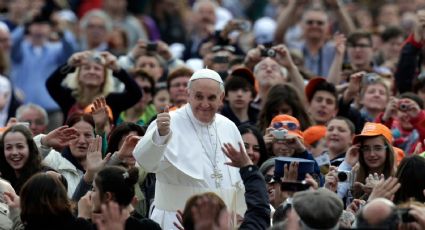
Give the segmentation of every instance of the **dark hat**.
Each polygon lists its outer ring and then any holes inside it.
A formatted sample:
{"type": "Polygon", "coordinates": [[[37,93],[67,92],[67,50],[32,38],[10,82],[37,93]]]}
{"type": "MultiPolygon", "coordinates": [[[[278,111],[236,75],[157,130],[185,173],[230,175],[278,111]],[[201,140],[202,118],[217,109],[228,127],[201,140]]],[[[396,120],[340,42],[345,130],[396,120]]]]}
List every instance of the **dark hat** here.
{"type": "Polygon", "coordinates": [[[305,88],[305,94],[307,98],[307,99],[309,103],[312,99],[316,90],[317,86],[323,82],[327,82],[325,81],[327,80],[321,77],[318,77],[311,79],[308,83],[305,88]]]}
{"type": "Polygon", "coordinates": [[[341,215],[343,211],[343,204],[340,198],[334,193],[328,190],[323,188],[319,188],[318,190],[308,190],[300,192],[295,193],[293,200],[293,207],[297,213],[304,224],[311,228],[318,229],[327,229],[335,227],[338,223],[341,215]]]}
{"type": "Polygon", "coordinates": [[[252,72],[252,71],[247,68],[243,67],[239,68],[237,68],[231,72],[233,73],[229,74],[233,77],[240,77],[244,78],[253,86],[255,86],[255,78],[252,72]]]}

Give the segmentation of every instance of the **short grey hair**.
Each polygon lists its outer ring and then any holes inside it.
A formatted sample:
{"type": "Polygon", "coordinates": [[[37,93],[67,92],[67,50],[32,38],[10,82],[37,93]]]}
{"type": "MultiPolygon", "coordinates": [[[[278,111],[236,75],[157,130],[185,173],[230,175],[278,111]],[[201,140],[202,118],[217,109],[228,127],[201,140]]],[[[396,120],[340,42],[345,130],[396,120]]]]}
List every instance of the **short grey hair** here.
{"type": "Polygon", "coordinates": [[[80,26],[82,29],[86,29],[90,20],[91,19],[95,17],[101,18],[105,23],[105,27],[108,32],[112,31],[113,29],[113,22],[110,16],[104,11],[99,9],[94,9],[96,10],[92,10],[86,13],[82,19],[81,18],[80,26]]]}
{"type": "MultiPolygon", "coordinates": [[[[280,64],[275,61],[277,60],[271,59],[273,60],[281,67],[279,68],[280,70],[281,75],[285,78],[288,78],[288,70],[284,67],[280,65],[280,64]]],[[[255,77],[256,72],[257,74],[259,70],[259,65],[260,65],[262,61],[259,62],[255,65],[253,71],[255,77]]]]}
{"type": "Polygon", "coordinates": [[[192,9],[194,13],[195,12],[198,12],[201,5],[205,3],[207,3],[211,4],[214,7],[215,11],[218,7],[219,6],[217,2],[213,0],[196,0],[194,4],[192,9]]]}
{"type": "MultiPolygon", "coordinates": [[[[219,86],[220,93],[224,93],[225,92],[225,88],[224,83],[218,82],[216,82],[220,85],[219,86]]],[[[190,80],[189,79],[187,88],[189,91],[192,87],[192,83],[193,81],[190,80]]],[[[201,79],[198,79],[194,80],[194,81],[199,80],[201,79]]],[[[204,79],[208,79],[210,78],[206,78],[204,79]]]]}
{"type": "Polygon", "coordinates": [[[27,103],[29,104],[21,105],[16,111],[16,117],[18,121],[21,121],[22,116],[24,112],[25,112],[32,109],[35,110],[41,114],[42,114],[45,126],[46,125],[47,125],[49,121],[48,119],[48,115],[45,109],[38,105],[31,103],[27,103]]]}

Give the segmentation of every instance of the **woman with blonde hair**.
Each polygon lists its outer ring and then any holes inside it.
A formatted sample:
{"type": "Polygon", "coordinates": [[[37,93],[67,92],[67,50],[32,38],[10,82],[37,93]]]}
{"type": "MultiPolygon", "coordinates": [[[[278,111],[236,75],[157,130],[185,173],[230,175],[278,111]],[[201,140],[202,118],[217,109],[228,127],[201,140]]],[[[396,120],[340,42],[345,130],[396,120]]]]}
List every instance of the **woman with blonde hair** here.
{"type": "Polygon", "coordinates": [[[47,89],[54,100],[58,103],[61,108],[65,118],[77,112],[83,112],[86,107],[90,106],[97,97],[105,97],[106,103],[112,111],[114,123],[121,112],[133,106],[142,97],[142,93],[137,85],[131,77],[118,65],[116,57],[108,52],[84,51],[73,54],[69,59],[68,62],[57,69],[49,78],[46,83],[47,89]],[[123,89],[116,87],[116,84],[120,85],[121,83],[124,85],[123,89]]]}

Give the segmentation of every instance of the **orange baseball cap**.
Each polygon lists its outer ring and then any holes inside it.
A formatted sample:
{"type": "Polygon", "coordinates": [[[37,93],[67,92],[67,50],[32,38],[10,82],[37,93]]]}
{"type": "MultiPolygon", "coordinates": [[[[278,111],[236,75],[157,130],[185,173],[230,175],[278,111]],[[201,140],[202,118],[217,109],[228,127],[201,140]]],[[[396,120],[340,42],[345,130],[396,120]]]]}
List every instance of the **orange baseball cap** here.
{"type": "MultiPolygon", "coordinates": [[[[295,127],[291,129],[287,129],[289,134],[292,134],[297,136],[301,138],[302,140],[303,138],[304,140],[302,131],[300,129],[300,124],[298,120],[298,119],[289,115],[285,115],[281,114],[274,117],[271,122],[270,127],[273,127],[273,124],[276,123],[291,122],[295,124],[296,124],[296,129],[295,127]]],[[[286,127],[281,127],[284,128],[286,127]]]]}
{"type": "Polygon", "coordinates": [[[326,126],[320,125],[316,125],[308,128],[303,132],[304,142],[309,145],[311,145],[316,142],[325,137],[327,129],[326,126]]]}
{"type": "Polygon", "coordinates": [[[361,141],[362,138],[367,137],[372,137],[381,135],[385,137],[390,144],[392,144],[393,138],[391,131],[389,128],[382,124],[378,123],[367,122],[364,126],[362,130],[361,134],[357,135],[353,138],[353,144],[356,144],[361,141]]]}
{"type": "Polygon", "coordinates": [[[395,156],[394,158],[396,162],[397,166],[399,165],[401,161],[405,156],[405,154],[403,150],[399,148],[393,146],[393,148],[395,156]]]}

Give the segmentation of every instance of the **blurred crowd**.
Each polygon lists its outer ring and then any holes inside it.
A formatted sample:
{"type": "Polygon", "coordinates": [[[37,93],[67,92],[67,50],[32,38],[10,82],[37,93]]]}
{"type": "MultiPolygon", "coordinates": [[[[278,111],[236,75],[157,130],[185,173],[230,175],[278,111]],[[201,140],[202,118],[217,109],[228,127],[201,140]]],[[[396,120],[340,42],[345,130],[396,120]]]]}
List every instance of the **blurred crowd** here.
{"type": "Polygon", "coordinates": [[[92,0],[0,0],[0,229],[187,229],[425,229],[425,0],[92,0]],[[237,205],[222,194],[228,177],[240,179],[240,184],[229,183],[229,188],[243,188],[245,213],[236,213],[237,205]],[[186,190],[193,182],[203,189],[186,190]],[[160,219],[154,210],[165,210],[160,219]],[[190,174],[199,171],[204,174],[199,178],[190,174]]]}

